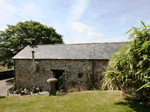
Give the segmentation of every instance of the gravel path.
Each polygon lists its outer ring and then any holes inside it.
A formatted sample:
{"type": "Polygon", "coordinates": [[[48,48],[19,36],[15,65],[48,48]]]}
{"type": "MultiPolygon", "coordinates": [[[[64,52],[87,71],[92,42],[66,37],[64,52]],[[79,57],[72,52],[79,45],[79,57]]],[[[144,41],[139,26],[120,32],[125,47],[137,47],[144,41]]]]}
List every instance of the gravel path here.
{"type": "Polygon", "coordinates": [[[10,78],[8,79],[0,80],[0,96],[6,96],[7,94],[6,93],[7,89],[13,86],[14,85],[9,85],[13,83],[14,78],[10,78]]]}

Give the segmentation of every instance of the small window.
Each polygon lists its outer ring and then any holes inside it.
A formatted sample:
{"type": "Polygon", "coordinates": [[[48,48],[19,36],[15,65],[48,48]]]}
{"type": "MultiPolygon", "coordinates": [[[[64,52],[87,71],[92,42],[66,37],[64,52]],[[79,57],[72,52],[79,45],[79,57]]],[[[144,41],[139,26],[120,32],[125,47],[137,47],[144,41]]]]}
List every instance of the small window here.
{"type": "Polygon", "coordinates": [[[78,75],[78,78],[82,78],[82,74],[80,72],[78,75]]]}

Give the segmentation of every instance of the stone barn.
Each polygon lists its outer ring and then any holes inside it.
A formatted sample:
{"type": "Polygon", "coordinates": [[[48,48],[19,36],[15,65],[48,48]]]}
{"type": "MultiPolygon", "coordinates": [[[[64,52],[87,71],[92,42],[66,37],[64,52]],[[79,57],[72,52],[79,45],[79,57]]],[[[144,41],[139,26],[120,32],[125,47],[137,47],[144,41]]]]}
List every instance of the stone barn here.
{"type": "Polygon", "coordinates": [[[109,43],[97,43],[75,44],[65,44],[43,45],[37,45],[36,47],[32,48],[29,46],[26,47],[16,55],[13,57],[14,63],[15,76],[16,86],[17,88],[21,87],[30,88],[35,87],[39,87],[43,90],[48,90],[49,88],[49,84],[47,83],[47,79],[55,77],[59,80],[56,84],[56,90],[65,89],[65,90],[69,87],[74,87],[76,88],[81,87],[86,89],[90,89],[94,86],[95,88],[100,89],[101,87],[101,81],[103,77],[102,73],[104,72],[109,60],[110,59],[112,54],[124,46],[127,42],[111,42],[109,43]]]}

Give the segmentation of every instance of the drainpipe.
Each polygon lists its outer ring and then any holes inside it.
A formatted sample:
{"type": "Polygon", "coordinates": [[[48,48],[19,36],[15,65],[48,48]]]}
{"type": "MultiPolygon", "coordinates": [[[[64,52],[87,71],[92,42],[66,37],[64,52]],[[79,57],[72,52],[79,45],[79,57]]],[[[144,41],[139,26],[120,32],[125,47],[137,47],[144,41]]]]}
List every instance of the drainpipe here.
{"type": "Polygon", "coordinates": [[[35,76],[36,74],[36,70],[35,59],[34,55],[35,51],[31,51],[32,55],[33,64],[34,70],[35,76]]]}

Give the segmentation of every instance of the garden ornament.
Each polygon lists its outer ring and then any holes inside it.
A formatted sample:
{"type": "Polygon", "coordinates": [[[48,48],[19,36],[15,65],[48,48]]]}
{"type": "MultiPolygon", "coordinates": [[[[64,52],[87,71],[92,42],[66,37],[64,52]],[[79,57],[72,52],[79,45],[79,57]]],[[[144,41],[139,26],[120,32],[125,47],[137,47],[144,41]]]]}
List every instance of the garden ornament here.
{"type": "Polygon", "coordinates": [[[58,80],[55,78],[51,78],[46,81],[49,83],[50,83],[49,95],[56,95],[56,91],[55,84],[58,80]]]}

